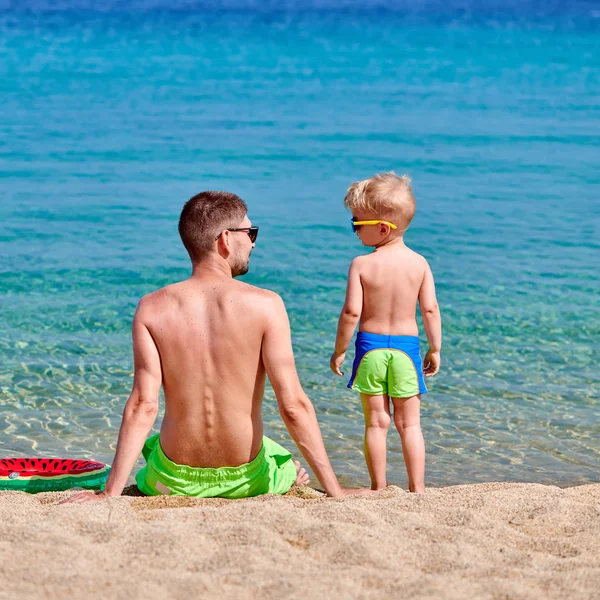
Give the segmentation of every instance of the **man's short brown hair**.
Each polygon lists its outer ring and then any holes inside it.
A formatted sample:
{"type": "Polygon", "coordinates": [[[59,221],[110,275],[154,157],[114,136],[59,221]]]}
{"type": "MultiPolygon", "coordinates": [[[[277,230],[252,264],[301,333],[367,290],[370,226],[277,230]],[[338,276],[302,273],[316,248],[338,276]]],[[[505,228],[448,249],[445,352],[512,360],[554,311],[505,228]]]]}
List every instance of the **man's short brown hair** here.
{"type": "Polygon", "coordinates": [[[179,219],[179,232],[183,243],[194,264],[202,260],[213,251],[215,239],[224,229],[238,227],[247,213],[247,204],[235,194],[221,191],[204,191],[192,197],[184,206],[179,219]]]}

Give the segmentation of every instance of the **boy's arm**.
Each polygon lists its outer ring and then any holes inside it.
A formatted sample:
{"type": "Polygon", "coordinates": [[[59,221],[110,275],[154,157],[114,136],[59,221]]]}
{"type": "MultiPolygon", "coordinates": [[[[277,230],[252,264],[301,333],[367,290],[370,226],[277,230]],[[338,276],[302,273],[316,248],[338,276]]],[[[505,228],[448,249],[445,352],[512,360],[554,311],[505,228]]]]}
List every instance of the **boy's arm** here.
{"type": "Polygon", "coordinates": [[[424,361],[424,374],[428,377],[435,375],[439,371],[440,365],[440,354],[442,342],[441,317],[436,297],[434,279],[429,264],[425,260],[425,271],[423,280],[419,294],[419,302],[424,326],[429,344],[429,348],[424,361]]]}
{"type": "Polygon", "coordinates": [[[333,372],[340,376],[344,376],[340,369],[345,357],[345,353],[351,340],[362,313],[363,301],[363,292],[360,279],[359,262],[359,258],[353,260],[349,268],[347,288],[345,302],[340,315],[338,325],[335,345],[335,349],[330,360],[330,366],[333,372]]]}
{"type": "Polygon", "coordinates": [[[78,503],[90,502],[108,496],[117,496],[121,494],[140,454],[147,436],[155,422],[158,411],[159,392],[162,382],[162,372],[159,352],[152,336],[143,321],[143,308],[144,300],[142,300],[134,317],[132,328],[134,363],[134,379],[132,391],[124,409],[122,422],[119,433],[116,452],[104,492],[95,494],[84,492],[78,493],[64,501],[78,503]]]}

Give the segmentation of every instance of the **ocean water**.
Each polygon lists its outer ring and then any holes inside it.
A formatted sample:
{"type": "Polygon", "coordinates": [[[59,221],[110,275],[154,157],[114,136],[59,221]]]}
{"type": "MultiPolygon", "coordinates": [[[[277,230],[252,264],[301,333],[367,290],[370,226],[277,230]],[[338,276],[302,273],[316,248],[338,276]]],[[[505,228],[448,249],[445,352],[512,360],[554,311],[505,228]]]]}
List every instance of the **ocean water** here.
{"type": "MultiPolygon", "coordinates": [[[[429,260],[436,278],[444,330],[443,364],[422,402],[422,422],[428,456],[427,479],[430,485],[499,481],[527,481],[568,485],[600,480],[600,239],[600,35],[600,13],[592,3],[549,3],[544,14],[527,3],[423,2],[411,11],[408,3],[333,7],[322,2],[300,10],[292,4],[182,3],[138,2],[131,5],[82,3],[0,3],[0,456],[66,456],[112,461],[123,407],[132,384],[130,325],[137,301],[144,294],[190,274],[189,262],[177,235],[177,219],[184,201],[202,189],[224,189],[242,195],[261,231],[246,281],[280,292],[290,313],[297,364],[303,385],[315,405],[335,469],[349,485],[369,483],[362,450],[363,419],[358,398],[328,368],[350,259],[365,251],[350,230],[342,202],[349,183],[390,169],[412,175],[418,211],[406,242],[429,260]]],[[[267,432],[293,449],[269,389],[263,406],[267,432]]],[[[407,485],[398,436],[389,431],[389,481],[407,485]]]]}

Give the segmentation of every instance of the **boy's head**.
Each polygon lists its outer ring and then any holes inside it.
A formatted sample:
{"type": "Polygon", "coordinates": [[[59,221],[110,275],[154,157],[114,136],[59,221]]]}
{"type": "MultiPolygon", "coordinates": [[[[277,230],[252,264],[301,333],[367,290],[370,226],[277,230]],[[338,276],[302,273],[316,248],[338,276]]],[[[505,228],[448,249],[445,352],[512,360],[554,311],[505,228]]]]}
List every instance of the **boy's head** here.
{"type": "Polygon", "coordinates": [[[352,212],[354,222],[370,221],[377,220],[386,222],[366,225],[356,225],[355,229],[364,245],[371,246],[376,246],[388,237],[399,237],[405,232],[415,214],[416,204],[412,191],[410,178],[406,175],[399,177],[393,172],[376,175],[368,179],[354,183],[349,187],[343,204],[352,212]]]}

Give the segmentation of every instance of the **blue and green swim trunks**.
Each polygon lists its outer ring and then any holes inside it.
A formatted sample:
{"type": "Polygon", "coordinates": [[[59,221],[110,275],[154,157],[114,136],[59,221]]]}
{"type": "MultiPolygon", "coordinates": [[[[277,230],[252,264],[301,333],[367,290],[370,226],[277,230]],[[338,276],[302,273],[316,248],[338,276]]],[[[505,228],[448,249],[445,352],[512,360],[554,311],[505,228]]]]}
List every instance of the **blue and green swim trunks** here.
{"type": "Polygon", "coordinates": [[[358,332],[356,340],[356,353],[351,377],[347,387],[365,394],[372,395],[387,394],[391,397],[398,398],[405,398],[421,394],[427,393],[423,374],[419,343],[419,338],[415,336],[393,336],[363,332],[358,332]]]}
{"type": "Polygon", "coordinates": [[[269,493],[274,494],[285,494],[296,481],[296,469],[290,453],[271,439],[264,437],[262,446],[258,454],[251,462],[235,467],[207,468],[192,467],[174,463],[164,453],[160,444],[159,433],[146,440],[142,453],[147,463],[136,475],[136,483],[141,492],[148,496],[165,495],[190,496],[203,498],[216,497],[235,499],[245,498],[269,493]]]}

